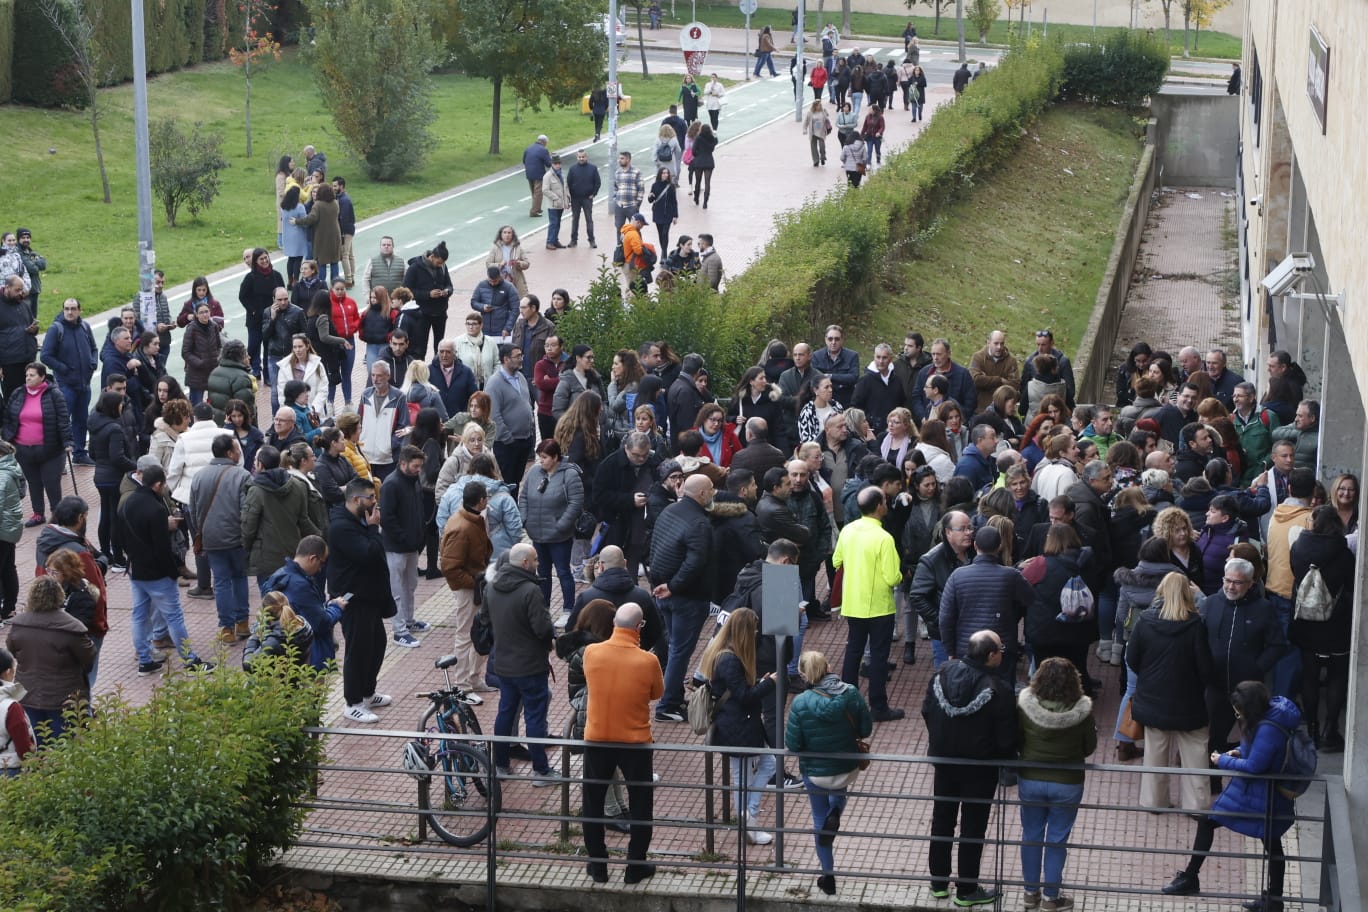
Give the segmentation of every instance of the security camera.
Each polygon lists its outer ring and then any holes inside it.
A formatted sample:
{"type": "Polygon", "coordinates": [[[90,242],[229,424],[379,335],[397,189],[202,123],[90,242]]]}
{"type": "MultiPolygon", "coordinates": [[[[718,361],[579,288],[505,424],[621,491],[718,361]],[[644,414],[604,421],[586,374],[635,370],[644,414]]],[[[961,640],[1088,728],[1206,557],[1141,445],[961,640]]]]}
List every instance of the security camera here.
{"type": "Polygon", "coordinates": [[[1305,276],[1314,269],[1315,261],[1310,253],[1291,253],[1264,277],[1260,283],[1270,296],[1282,296],[1296,288],[1305,276]]]}
{"type": "Polygon", "coordinates": [[[1259,196],[1249,198],[1248,204],[1252,207],[1256,207],[1260,205],[1263,199],[1259,196]]]}

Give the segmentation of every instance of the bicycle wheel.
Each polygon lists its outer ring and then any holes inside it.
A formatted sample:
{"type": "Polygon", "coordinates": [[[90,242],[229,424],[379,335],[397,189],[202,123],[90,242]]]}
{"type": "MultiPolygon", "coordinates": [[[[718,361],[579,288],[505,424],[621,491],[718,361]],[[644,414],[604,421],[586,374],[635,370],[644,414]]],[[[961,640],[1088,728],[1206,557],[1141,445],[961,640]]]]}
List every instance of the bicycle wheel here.
{"type": "Polygon", "coordinates": [[[428,822],[443,840],[457,847],[471,847],[488,837],[490,809],[497,814],[501,806],[501,792],[497,778],[490,779],[491,764],[484,752],[462,744],[446,742],[437,752],[438,769],[426,787],[419,790],[419,806],[427,815],[428,822]]]}

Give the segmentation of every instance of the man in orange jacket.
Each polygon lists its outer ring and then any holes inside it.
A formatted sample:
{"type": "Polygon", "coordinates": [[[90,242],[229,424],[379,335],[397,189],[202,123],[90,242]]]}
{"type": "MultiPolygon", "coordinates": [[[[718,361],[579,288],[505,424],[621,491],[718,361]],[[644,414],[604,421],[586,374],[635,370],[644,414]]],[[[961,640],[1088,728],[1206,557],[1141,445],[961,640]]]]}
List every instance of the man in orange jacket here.
{"type": "Polygon", "coordinates": [[[585,747],[583,763],[585,782],[583,788],[584,841],[589,858],[588,871],[594,882],[607,883],[607,851],[604,836],[604,807],[608,781],[620,769],[627,786],[631,826],[624,882],[634,884],[653,876],[656,866],[644,863],[652,836],[653,802],[653,760],[650,704],[663,695],[663,677],[658,658],[640,648],[640,629],[644,618],[642,606],[628,601],[615,614],[613,635],[607,640],[585,648],[583,667],[589,696],[584,740],[604,743],[585,747]]]}

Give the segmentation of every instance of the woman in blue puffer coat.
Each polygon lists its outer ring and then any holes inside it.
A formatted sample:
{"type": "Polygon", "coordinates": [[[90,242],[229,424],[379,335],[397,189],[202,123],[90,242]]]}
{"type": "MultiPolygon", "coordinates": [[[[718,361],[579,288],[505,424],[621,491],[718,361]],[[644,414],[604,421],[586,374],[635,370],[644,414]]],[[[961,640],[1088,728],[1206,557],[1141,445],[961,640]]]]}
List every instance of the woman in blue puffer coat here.
{"type": "Polygon", "coordinates": [[[856,741],[871,736],[873,723],[871,712],[859,689],[830,672],[826,658],[820,651],[806,651],[799,657],[798,668],[809,688],[794,700],[786,725],[785,739],[787,748],[800,754],[799,763],[812,811],[816,851],[823,873],[818,882],[819,888],[828,895],[835,894],[833,843],[847,799],[847,792],[858,773],[858,761],[831,759],[807,754],[858,753],[856,741]]]}
{"type": "MultiPolygon", "coordinates": [[[[1260,900],[1244,907],[1281,912],[1285,869],[1282,838],[1294,820],[1294,800],[1283,794],[1274,780],[1235,776],[1218,796],[1209,815],[1200,820],[1193,848],[1194,853],[1187,866],[1161,892],[1170,895],[1194,895],[1200,892],[1199,871],[1211,847],[1217,826],[1261,840],[1268,855],[1268,885],[1260,900]]],[[[1283,772],[1289,739],[1301,722],[1301,713],[1294,703],[1283,697],[1271,697],[1263,682],[1245,681],[1237,685],[1230,699],[1241,726],[1241,746],[1225,754],[1212,751],[1211,762],[1222,770],[1256,776],[1283,772]]]]}

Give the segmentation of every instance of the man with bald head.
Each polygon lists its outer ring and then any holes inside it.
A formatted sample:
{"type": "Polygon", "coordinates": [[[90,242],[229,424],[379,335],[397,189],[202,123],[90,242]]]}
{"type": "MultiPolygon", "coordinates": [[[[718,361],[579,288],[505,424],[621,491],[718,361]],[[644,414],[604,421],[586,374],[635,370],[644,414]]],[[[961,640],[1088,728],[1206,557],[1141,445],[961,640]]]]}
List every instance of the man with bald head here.
{"type": "Polygon", "coordinates": [[[753,473],[756,478],[762,479],[769,469],[785,465],[785,453],[771,442],[770,428],[765,418],[751,417],[745,423],[745,443],[742,450],[734,454],[730,465],[732,469],[743,468],[753,473]]]}
{"type": "Polygon", "coordinates": [[[629,566],[623,549],[616,545],[606,545],[597,556],[597,569],[592,584],[578,595],[563,628],[568,631],[574,629],[581,610],[592,601],[600,598],[620,607],[630,602],[641,606],[646,625],[641,629],[641,644],[643,649],[652,650],[662,634],[661,618],[648,591],[638,585],[636,574],[629,566]]]}
{"type": "MultiPolygon", "coordinates": [[[[547,737],[547,709],[550,695],[548,681],[550,671],[549,656],[555,637],[554,623],[540,585],[536,550],[531,544],[519,542],[498,560],[493,582],[486,588],[485,601],[497,647],[490,657],[489,671],[497,676],[501,696],[493,730],[495,735],[513,735],[518,708],[521,704],[528,738],[534,739],[547,737]]],[[[529,743],[528,748],[533,764],[532,786],[536,788],[554,785],[557,780],[549,765],[545,745],[529,743]]],[[[496,767],[501,777],[510,775],[510,743],[495,743],[494,753],[496,767]]]]}
{"type": "Polygon", "coordinates": [[[583,757],[583,828],[590,877],[597,883],[607,883],[607,852],[604,836],[604,805],[608,781],[619,770],[627,784],[631,825],[624,881],[631,885],[653,876],[655,867],[644,862],[651,842],[653,817],[651,701],[661,698],[664,690],[661,668],[656,658],[641,648],[640,637],[644,614],[642,604],[627,601],[615,613],[613,633],[608,640],[588,646],[583,653],[583,671],[589,696],[585,730],[586,745],[583,757]]]}
{"type": "Polygon", "coordinates": [[[278,408],[275,412],[271,426],[266,435],[266,443],[282,451],[287,450],[296,441],[303,442],[306,438],[297,426],[296,413],[290,406],[286,405],[278,408]]]}
{"type": "Polygon", "coordinates": [[[996,329],[988,335],[985,347],[971,355],[969,371],[977,393],[977,401],[981,403],[989,402],[1000,386],[1006,385],[1016,389],[1020,384],[1020,367],[1016,358],[1007,350],[1005,333],[996,329]]]}
{"type": "Polygon", "coordinates": [[[664,678],[665,690],[654,716],[659,722],[683,722],[684,680],[699,636],[708,616],[712,592],[713,538],[707,507],[712,503],[714,492],[713,482],[706,475],[691,475],[683,481],[677,501],[665,508],[656,521],[653,533],[649,568],[653,591],[668,632],[669,649],[664,678]]]}

